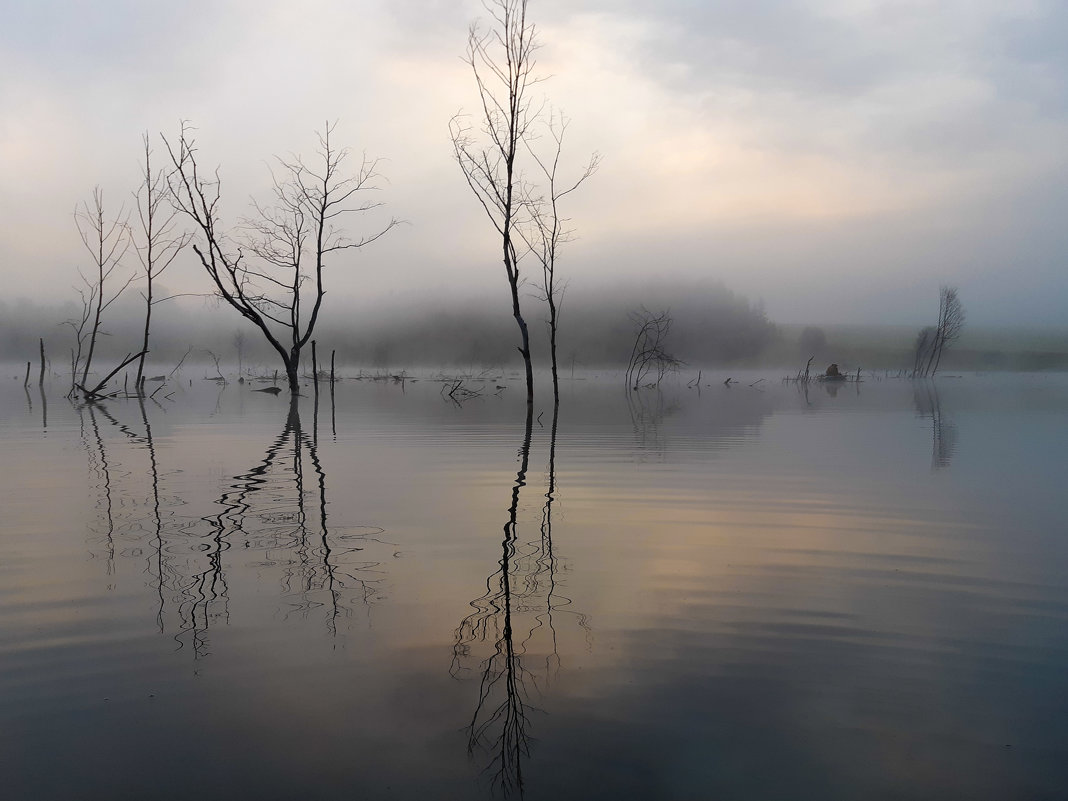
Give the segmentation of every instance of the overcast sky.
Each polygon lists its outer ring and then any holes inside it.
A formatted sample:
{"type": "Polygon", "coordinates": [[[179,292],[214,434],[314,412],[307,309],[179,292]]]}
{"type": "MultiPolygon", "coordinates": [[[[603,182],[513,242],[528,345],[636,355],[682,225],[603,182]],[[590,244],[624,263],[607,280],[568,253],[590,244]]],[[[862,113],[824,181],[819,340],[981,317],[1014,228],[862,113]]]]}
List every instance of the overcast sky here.
{"type": "MultiPolygon", "coordinates": [[[[973,325],[1066,325],[1068,314],[1068,3],[1018,0],[530,0],[529,15],[540,31],[539,72],[551,78],[536,88],[571,118],[564,168],[578,170],[594,150],[604,156],[600,171],[565,208],[577,232],[559,267],[583,295],[619,280],[706,276],[764,304],[774,322],[932,323],[940,283],[957,284],[973,325]]],[[[187,0],[6,0],[0,34],[0,260],[6,298],[55,299],[72,295],[76,267],[85,265],[72,211],[99,184],[113,209],[129,201],[138,180],[140,136],[150,131],[162,166],[159,132],[173,136],[182,118],[196,125],[202,163],[220,166],[228,220],[236,220],[267,183],[270,155],[313,151],[315,130],[338,119],[337,141],[382,160],[382,201],[407,224],[372,246],[332,265],[330,303],[345,304],[416,292],[442,301],[477,287],[507,293],[492,233],[452,158],[447,123],[459,110],[476,110],[474,83],[462,59],[469,23],[486,14],[477,0],[187,0]]],[[[166,275],[170,287],[205,290],[205,280],[187,259],[166,275]]]]}

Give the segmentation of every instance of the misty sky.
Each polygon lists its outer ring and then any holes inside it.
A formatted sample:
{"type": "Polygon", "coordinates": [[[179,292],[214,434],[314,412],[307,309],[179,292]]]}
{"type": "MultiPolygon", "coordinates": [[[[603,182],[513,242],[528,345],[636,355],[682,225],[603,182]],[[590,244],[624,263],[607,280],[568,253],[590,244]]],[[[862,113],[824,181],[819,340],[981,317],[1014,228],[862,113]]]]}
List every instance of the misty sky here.
{"type": "MultiPolygon", "coordinates": [[[[609,283],[704,276],[763,303],[774,322],[933,323],[939,283],[958,284],[972,325],[1066,325],[1068,302],[1068,3],[988,0],[645,0],[531,0],[529,14],[540,30],[539,72],[552,77],[537,88],[572,119],[564,167],[578,170],[594,149],[603,155],[602,168],[565,209],[579,233],[560,263],[574,291],[588,294],[609,283]]],[[[328,302],[365,304],[413,293],[442,302],[472,290],[507,293],[491,230],[452,159],[447,123],[458,110],[475,111],[474,84],[462,57],[469,23],[486,13],[470,0],[186,0],[166,3],[149,0],[6,0],[0,32],[0,262],[7,300],[72,298],[76,267],[86,265],[71,213],[98,183],[115,210],[137,186],[141,132],[152,131],[160,164],[164,155],[157,133],[174,134],[181,118],[196,126],[202,164],[221,167],[227,221],[235,221],[270,180],[265,164],[272,154],[313,151],[315,129],[338,119],[337,141],[382,159],[382,199],[407,224],[369,248],[332,264],[328,302]]],[[[206,292],[206,280],[188,258],[165,275],[170,288],[206,292]]]]}

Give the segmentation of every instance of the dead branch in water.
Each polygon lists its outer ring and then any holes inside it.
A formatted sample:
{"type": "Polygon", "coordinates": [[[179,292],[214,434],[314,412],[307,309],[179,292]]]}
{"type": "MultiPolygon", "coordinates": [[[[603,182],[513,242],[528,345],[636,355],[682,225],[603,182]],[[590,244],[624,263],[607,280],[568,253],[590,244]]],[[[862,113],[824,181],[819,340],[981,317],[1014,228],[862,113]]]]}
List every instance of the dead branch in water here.
{"type": "Polygon", "coordinates": [[[135,354],[127,354],[126,358],[115,368],[109,373],[92,389],[88,389],[81,384],[77,384],[77,387],[85,394],[86,400],[91,401],[105,396],[100,392],[111,378],[126,366],[140,358],[144,352],[139,352],[135,354]]]}
{"type": "Polygon", "coordinates": [[[447,397],[458,404],[471,399],[482,395],[481,390],[474,390],[464,386],[464,379],[458,379],[453,382],[443,384],[440,394],[444,397],[447,397]]]}

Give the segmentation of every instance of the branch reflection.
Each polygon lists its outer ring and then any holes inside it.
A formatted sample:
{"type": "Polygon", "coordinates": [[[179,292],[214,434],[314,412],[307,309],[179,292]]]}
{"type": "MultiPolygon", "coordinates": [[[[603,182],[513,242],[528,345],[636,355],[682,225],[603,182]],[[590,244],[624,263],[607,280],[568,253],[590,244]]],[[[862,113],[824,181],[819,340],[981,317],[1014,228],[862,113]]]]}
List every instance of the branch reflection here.
{"type": "MultiPolygon", "coordinates": [[[[553,613],[572,602],[558,590],[556,574],[560,566],[552,542],[552,516],[556,490],[555,453],[559,407],[554,408],[549,450],[548,485],[537,538],[525,542],[520,539],[518,517],[521,490],[526,486],[532,433],[532,410],[528,407],[522,444],[518,452],[519,468],[513,483],[497,568],[487,579],[485,592],[469,604],[475,610],[462,620],[455,633],[451,675],[460,679],[472,672],[465,665],[479,643],[491,643],[491,653],[478,664],[479,690],[475,708],[467,728],[469,757],[485,754],[489,760],[482,774],[504,795],[524,795],[523,761],[529,757],[532,738],[530,693],[538,690],[538,676],[524,665],[524,661],[540,631],[548,632],[549,641],[545,663],[545,685],[557,675],[560,663],[558,639],[553,613]],[[532,616],[532,623],[521,641],[514,635],[525,616],[532,616]]],[[[586,617],[577,615],[580,626],[588,631],[586,617]]]]}

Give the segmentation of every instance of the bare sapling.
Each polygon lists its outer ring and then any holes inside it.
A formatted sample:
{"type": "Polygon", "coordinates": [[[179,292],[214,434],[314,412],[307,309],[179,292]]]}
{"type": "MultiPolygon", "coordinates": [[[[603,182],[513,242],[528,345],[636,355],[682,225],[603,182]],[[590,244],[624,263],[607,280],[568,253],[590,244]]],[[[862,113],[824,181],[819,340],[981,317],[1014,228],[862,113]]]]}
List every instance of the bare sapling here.
{"type": "Polygon", "coordinates": [[[510,294],[512,313],[520,333],[519,351],[524,361],[528,405],[533,403],[533,376],[528,327],[520,307],[520,259],[517,227],[523,208],[523,189],[517,162],[523,140],[539,113],[529,97],[529,89],[541,80],[535,76],[535,53],[538,47],[535,27],[526,20],[527,0],[488,0],[486,7],[492,18],[491,30],[483,31],[476,22],[469,30],[465,61],[470,66],[478,91],[481,112],[479,136],[475,134],[467,117],[457,114],[449,124],[455,158],[469,187],[483,209],[500,239],[502,259],[510,294]]]}
{"type": "Polygon", "coordinates": [[[84,312],[78,321],[68,321],[76,331],[77,344],[72,373],[81,368],[81,380],[72,379],[72,392],[75,384],[86,385],[101,330],[104,313],[122,294],[135,279],[132,275],[124,278],[116,273],[130,244],[129,230],[124,208],[120,208],[118,215],[113,219],[106,216],[102,189],[95,187],[90,198],[75,209],[75,223],[82,243],[93,259],[92,271],[87,275],[78,271],[86,288],[79,290],[84,312]],[[87,351],[82,359],[83,349],[87,339],[87,351]]]}
{"type": "Polygon", "coordinates": [[[939,369],[943,355],[948,346],[959,339],[965,320],[965,313],[956,287],[942,285],[939,292],[939,310],[937,326],[922,328],[917,337],[914,358],[913,377],[926,377],[935,375],[939,369]]]}
{"type": "Polygon", "coordinates": [[[132,235],[135,252],[141,264],[145,280],[145,288],[141,295],[145,301],[145,315],[142,345],[134,387],[140,392],[143,381],[145,356],[149,351],[150,329],[154,305],[177,296],[157,298],[154,294],[156,279],[167,269],[190,240],[191,234],[177,230],[178,212],[170,205],[166,177],[162,170],[154,170],[152,164],[152,153],[148,132],[143,134],[144,161],[141,186],[134,195],[138,223],[132,235]]]}
{"type": "Polygon", "coordinates": [[[540,291],[542,300],[547,303],[551,370],[555,406],[559,404],[559,385],[557,341],[560,307],[567,282],[557,280],[556,267],[561,246],[573,239],[574,231],[569,226],[570,220],[561,216],[560,207],[561,201],[577,189],[596,172],[600,162],[600,154],[594,153],[578,176],[570,180],[561,179],[559,172],[564,139],[569,122],[562,114],[551,114],[546,127],[553,144],[546,155],[539,155],[531,136],[524,138],[524,143],[541,174],[544,188],[539,195],[529,186],[525,187],[526,221],[518,229],[530,252],[542,268],[540,291]]]}

